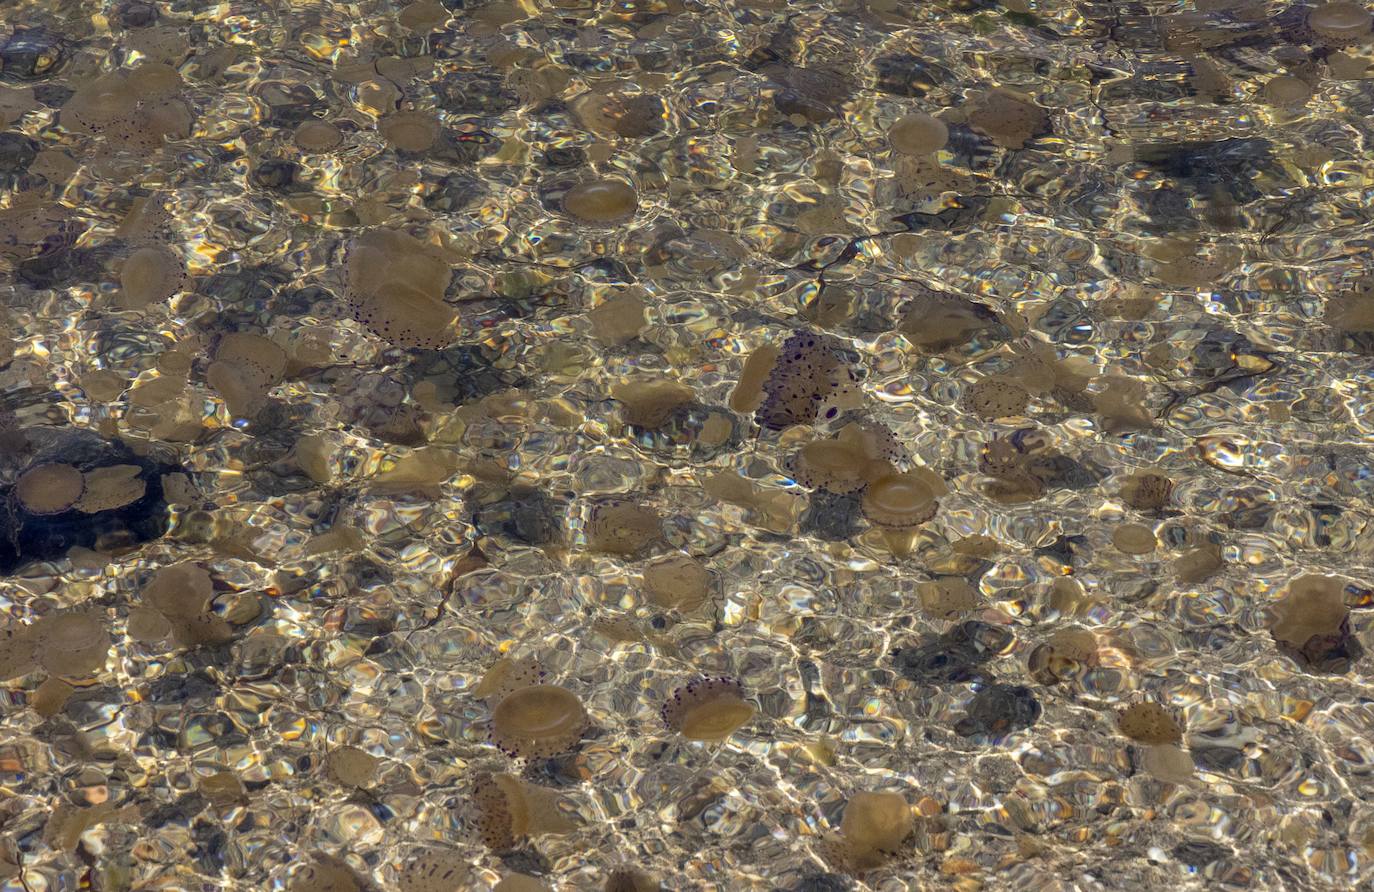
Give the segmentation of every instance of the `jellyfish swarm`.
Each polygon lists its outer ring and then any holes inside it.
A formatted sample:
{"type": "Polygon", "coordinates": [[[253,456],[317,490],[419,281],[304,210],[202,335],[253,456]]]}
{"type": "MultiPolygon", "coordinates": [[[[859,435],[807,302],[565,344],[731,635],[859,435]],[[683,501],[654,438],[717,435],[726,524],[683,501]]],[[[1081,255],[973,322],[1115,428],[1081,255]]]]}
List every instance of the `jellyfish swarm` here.
{"type": "Polygon", "coordinates": [[[744,689],[738,681],[724,677],[699,679],[675,690],[672,696],[661,708],[661,716],[666,727],[688,739],[699,741],[720,741],[727,738],[751,719],[757,711],[753,705],[744,700],[744,689]]]}

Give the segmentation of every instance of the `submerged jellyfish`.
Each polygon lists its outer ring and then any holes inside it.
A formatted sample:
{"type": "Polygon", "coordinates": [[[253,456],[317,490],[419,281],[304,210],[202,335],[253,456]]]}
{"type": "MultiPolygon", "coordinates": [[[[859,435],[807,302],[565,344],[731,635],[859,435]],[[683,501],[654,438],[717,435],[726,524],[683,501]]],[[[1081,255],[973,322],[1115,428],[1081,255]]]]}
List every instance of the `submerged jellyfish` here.
{"type": "Polygon", "coordinates": [[[880,530],[889,549],[898,554],[907,554],[914,542],[914,537],[920,526],[933,518],[939,509],[938,497],[948,492],[938,475],[924,468],[917,468],[910,471],[881,478],[868,486],[861,500],[861,508],[866,519],[880,530]]]}
{"type": "Polygon", "coordinates": [[[726,677],[710,677],[697,680],[675,690],[671,698],[662,706],[660,713],[666,727],[691,740],[702,741],[720,741],[727,738],[753,718],[757,709],[745,700],[743,686],[736,680],[726,677]]]}
{"type": "Polygon", "coordinates": [[[780,430],[795,424],[814,424],[819,417],[834,418],[842,409],[858,407],[863,402],[857,372],[840,351],[839,345],[826,337],[802,330],[786,340],[764,383],[764,397],[756,412],[756,419],[762,427],[780,430]]]}
{"type": "Polygon", "coordinates": [[[452,274],[449,265],[435,248],[399,230],[377,229],[359,236],[350,246],[347,263],[348,285],[345,297],[352,309],[354,318],[371,331],[396,346],[407,348],[440,349],[452,342],[457,315],[443,300],[452,274]]]}
{"type": "Polygon", "coordinates": [[[1158,702],[1146,700],[1136,703],[1124,708],[1117,713],[1117,725],[1122,734],[1131,739],[1141,743],[1152,745],[1180,743],[1183,735],[1183,725],[1168,709],[1158,702]]]}
{"type": "Polygon", "coordinates": [[[494,851],[509,851],[524,837],[571,832],[578,825],[559,808],[560,798],[556,792],[523,781],[509,773],[479,775],[474,785],[472,799],[475,808],[477,829],[484,844],[494,851]]]}
{"type": "Polygon", "coordinates": [[[623,180],[609,178],[585,182],[572,186],[563,196],[562,207],[565,212],[581,222],[596,225],[610,225],[624,222],[633,217],[638,208],[638,196],[634,187],[623,180]]]}
{"type": "Polygon", "coordinates": [[[503,657],[495,662],[473,690],[473,695],[479,698],[492,698],[497,702],[515,691],[538,684],[543,680],[545,673],[537,661],[529,657],[521,658],[503,657]]]}
{"type": "Polygon", "coordinates": [[[578,742],[591,722],[579,698],[572,692],[560,686],[539,684],[520,688],[503,697],[492,712],[489,739],[500,749],[513,758],[548,758],[567,751],[578,742]]]}
{"type": "Polygon", "coordinates": [[[832,836],[826,839],[827,856],[835,868],[847,871],[862,871],[880,866],[900,853],[902,845],[914,828],[914,817],[911,807],[904,796],[898,793],[859,792],[852,795],[846,803],[838,837],[832,836]]]}

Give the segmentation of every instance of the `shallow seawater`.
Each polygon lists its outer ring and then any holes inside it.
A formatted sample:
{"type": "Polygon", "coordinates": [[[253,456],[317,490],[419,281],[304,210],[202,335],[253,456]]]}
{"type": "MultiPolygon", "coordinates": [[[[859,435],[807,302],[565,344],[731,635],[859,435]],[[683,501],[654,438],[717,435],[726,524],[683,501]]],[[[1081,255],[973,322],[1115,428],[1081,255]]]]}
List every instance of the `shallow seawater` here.
{"type": "Polygon", "coordinates": [[[421,0],[414,2],[8,2],[0,11],[0,891],[393,892],[476,890],[1327,890],[1374,884],[1374,508],[1374,265],[1370,265],[1374,63],[1370,10],[1355,2],[979,0],[421,0]]]}

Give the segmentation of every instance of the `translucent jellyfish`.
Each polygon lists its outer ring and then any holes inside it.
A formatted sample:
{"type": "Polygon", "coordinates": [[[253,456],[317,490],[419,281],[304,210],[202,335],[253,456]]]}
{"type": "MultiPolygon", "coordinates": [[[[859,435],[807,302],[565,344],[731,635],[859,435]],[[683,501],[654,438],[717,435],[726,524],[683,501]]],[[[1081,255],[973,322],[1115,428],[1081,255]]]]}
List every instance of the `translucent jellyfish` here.
{"type": "Polygon", "coordinates": [[[1027,142],[1049,131],[1049,116],[1046,110],[1030,99],[999,87],[986,93],[976,103],[968,118],[969,125],[974,129],[987,135],[996,145],[1009,149],[1022,149],[1027,142]]]}
{"type": "Polygon", "coordinates": [[[30,514],[45,515],[57,514],[70,510],[78,503],[85,491],[85,480],[83,474],[69,463],[45,463],[34,466],[21,474],[14,488],[14,495],[20,506],[30,514]]]}
{"type": "Polygon", "coordinates": [[[522,658],[502,657],[495,662],[473,689],[473,696],[480,698],[490,698],[497,702],[518,690],[540,684],[546,674],[535,659],[528,657],[522,658]]]}
{"type": "Polygon", "coordinates": [[[627,293],[610,298],[589,310],[586,315],[592,327],[592,333],[598,340],[611,345],[622,345],[634,339],[647,327],[646,312],[649,305],[637,294],[627,293]]]}
{"type": "Polygon", "coordinates": [[[458,315],[443,301],[452,274],[449,265],[434,248],[399,230],[377,229],[357,237],[350,246],[347,263],[348,283],[346,298],[353,311],[354,318],[374,333],[398,347],[439,349],[451,343],[455,335],[453,327],[458,315]]]}
{"type": "Polygon", "coordinates": [[[129,309],[139,309],[165,301],[185,288],[189,280],[184,261],[170,248],[163,246],[150,246],[137,249],[125,260],[120,270],[119,278],[121,290],[117,298],[120,306],[129,309]]]}
{"type": "Polygon", "coordinates": [[[878,867],[900,854],[905,841],[914,828],[914,814],[905,797],[898,793],[859,792],[852,795],[847,802],[841,821],[839,839],[832,841],[831,859],[838,862],[835,866],[843,870],[862,871],[878,867]]]}
{"type": "Polygon", "coordinates": [[[562,834],[576,829],[577,823],[560,808],[561,797],[554,791],[525,782],[512,775],[502,773],[479,775],[475,781],[472,794],[477,828],[484,844],[494,851],[501,852],[510,850],[526,837],[548,834],[562,834]]]}
{"type": "Polygon", "coordinates": [[[363,886],[356,875],[343,860],[322,854],[316,854],[309,862],[291,875],[287,885],[287,892],[362,892],[363,886]]]}
{"type": "Polygon", "coordinates": [[[513,758],[547,758],[566,752],[576,745],[590,724],[589,718],[579,698],[572,692],[560,686],[540,684],[517,689],[501,699],[492,713],[489,738],[498,748],[513,758]]]}
{"type": "Polygon", "coordinates": [[[625,222],[632,218],[638,209],[638,196],[634,186],[622,180],[609,178],[580,183],[567,190],[562,199],[562,208],[566,213],[582,222],[595,225],[607,225],[625,222]]]}
{"type": "Polygon", "coordinates": [[[144,498],[147,491],[147,483],[143,478],[143,468],[135,465],[110,465],[92,469],[83,475],[84,491],[74,506],[77,510],[87,514],[120,508],[144,498]]]}
{"type": "Polygon", "coordinates": [[[937,152],[947,144],[949,137],[948,126],[940,119],[926,114],[917,112],[906,116],[894,123],[888,132],[888,140],[894,150],[908,155],[927,155],[937,152]]]}
{"type": "Polygon", "coordinates": [[[935,352],[966,344],[981,332],[992,330],[1000,326],[997,315],[987,306],[951,294],[923,288],[905,307],[898,329],[912,345],[921,350],[935,352]]]}
{"type": "Polygon", "coordinates": [[[764,398],[764,386],[782,352],[774,345],[764,344],[755,349],[746,360],[739,379],[730,397],[729,404],[732,410],[743,413],[752,412],[758,409],[764,398]]]}
{"type": "Polygon", "coordinates": [[[31,626],[16,624],[0,627],[0,681],[5,681],[34,671],[38,665],[35,642],[31,626]]]}
{"type": "Polygon", "coordinates": [[[104,667],[111,644],[111,638],[103,618],[92,613],[74,612],[46,616],[34,624],[31,632],[34,650],[41,665],[51,674],[67,676],[85,676],[98,671],[104,667]]]}
{"type": "Polygon", "coordinates": [[[979,592],[967,580],[959,577],[945,577],[936,580],[923,582],[917,586],[917,594],[925,613],[934,618],[946,620],[956,619],[973,611],[979,604],[979,592]]]}
{"type": "Polygon", "coordinates": [[[525,874],[509,874],[501,879],[493,889],[493,892],[550,892],[550,886],[532,876],[525,874]]]}
{"type": "Polygon", "coordinates": [[[823,336],[802,330],[786,340],[764,383],[764,398],[756,413],[756,420],[762,427],[780,430],[795,424],[813,425],[819,418],[834,418],[842,409],[856,408],[863,403],[857,372],[841,353],[838,344],[823,336]]]}
{"type": "Polygon", "coordinates": [[[1090,630],[1072,627],[1059,630],[1031,651],[1027,659],[1029,672],[1039,684],[1051,685],[1077,677],[1099,664],[1099,649],[1096,637],[1090,630]]]}
{"type": "Polygon", "coordinates": [[[626,500],[612,500],[596,504],[592,509],[586,526],[587,544],[592,551],[627,556],[632,556],[642,553],[663,540],[662,519],[653,508],[626,500]]]}
{"type": "Polygon", "coordinates": [[[887,428],[879,424],[850,422],[832,438],[807,443],[789,460],[788,468],[798,483],[808,487],[842,495],[859,491],[870,483],[895,473],[895,466],[906,463],[911,457],[887,428]]]}
{"type": "Polygon", "coordinates": [[[364,788],[371,784],[380,766],[380,760],[363,750],[353,746],[343,746],[329,751],[324,762],[330,777],[342,786],[349,787],[364,788]]]}
{"type": "Polygon", "coordinates": [[[194,120],[192,109],[179,95],[184,86],[180,76],[171,65],[148,61],[133,69],[120,69],[100,76],[78,89],[63,106],[61,117],[63,124],[77,130],[104,137],[118,147],[133,150],[159,149],[167,138],[181,138],[190,135],[194,120]]]}
{"type": "Polygon", "coordinates": [[[642,579],[648,602],[660,607],[688,611],[693,610],[705,603],[711,596],[715,587],[715,580],[712,574],[701,562],[686,554],[673,554],[652,561],[645,566],[642,572],[642,579]]]}
{"type": "Polygon", "coordinates": [[[1263,95],[1266,102],[1273,106],[1284,108],[1305,105],[1312,97],[1313,91],[1311,85],[1299,78],[1290,76],[1280,76],[1270,79],[1264,86],[1263,95]]]}
{"type": "Polygon", "coordinates": [[[1157,702],[1148,700],[1138,702],[1120,710],[1117,715],[1117,725],[1122,734],[1138,742],[1151,745],[1168,744],[1176,744],[1182,740],[1183,727],[1180,721],[1165,707],[1157,702]]]}
{"type": "Polygon", "coordinates": [[[222,338],[215,351],[215,359],[206,370],[206,380],[224,399],[230,414],[235,417],[251,418],[257,414],[266,403],[267,391],[282,379],[287,365],[287,357],[283,347],[270,340],[258,335],[236,332],[222,338]]]}
{"type": "Polygon", "coordinates": [[[1002,376],[989,376],[974,383],[965,389],[962,400],[963,407],[985,420],[992,420],[1023,415],[1030,402],[1030,395],[1024,387],[1014,381],[1002,376]]]}
{"type": "Polygon", "coordinates": [[[602,892],[661,892],[662,886],[658,881],[643,871],[633,867],[626,866],[615,869],[609,873],[602,892]]]}
{"type": "Polygon", "coordinates": [[[917,468],[910,471],[885,477],[871,484],[864,492],[861,503],[865,518],[880,528],[905,531],[918,526],[934,517],[938,509],[938,497],[948,492],[939,476],[925,468],[917,468]]]}
{"type": "Polygon", "coordinates": [[[611,396],[622,404],[624,418],[629,424],[649,430],[655,430],[663,426],[676,410],[691,403],[695,396],[695,391],[691,386],[680,382],[663,379],[629,381],[618,384],[611,389],[611,396]]]}
{"type": "Polygon", "coordinates": [[[1288,586],[1283,598],[1270,608],[1268,627],[1279,649],[1304,668],[1324,672],[1346,672],[1350,664],[1363,653],[1361,646],[1351,633],[1344,583],[1338,578],[1312,574],[1296,577],[1288,586]]]}
{"type": "Polygon", "coordinates": [[[432,112],[403,111],[382,117],[378,125],[380,133],[390,146],[402,152],[417,154],[430,150],[439,139],[441,131],[439,121],[432,112]]]}
{"type": "Polygon", "coordinates": [[[1149,525],[1134,523],[1126,523],[1118,526],[1112,530],[1112,543],[1115,548],[1125,554],[1134,555],[1141,555],[1153,552],[1158,546],[1158,540],[1153,529],[1149,525]]]}
{"type": "Polygon", "coordinates": [[[338,146],[343,141],[343,134],[337,126],[329,122],[311,118],[298,125],[294,133],[294,139],[298,147],[309,152],[326,152],[338,146]]]}
{"type": "Polygon", "coordinates": [[[727,738],[751,720],[757,711],[754,705],[746,701],[743,686],[736,680],[725,677],[711,677],[696,680],[675,690],[672,696],[661,708],[660,713],[666,727],[688,739],[699,741],[720,741],[727,738]]]}
{"type": "Polygon", "coordinates": [[[1370,33],[1374,18],[1363,3],[1339,1],[1311,7],[1307,17],[1307,25],[1323,44],[1329,46],[1343,46],[1362,42],[1370,33]]]}
{"type": "Polygon", "coordinates": [[[1158,511],[1168,506],[1173,492],[1173,481],[1167,476],[1154,472],[1137,472],[1126,479],[1121,490],[1121,499],[1130,507],[1146,512],[1158,511]]]}
{"type": "Polygon", "coordinates": [[[410,853],[403,858],[398,871],[396,888],[397,892],[452,892],[468,888],[471,877],[471,859],[465,852],[455,849],[430,846],[410,853]]]}

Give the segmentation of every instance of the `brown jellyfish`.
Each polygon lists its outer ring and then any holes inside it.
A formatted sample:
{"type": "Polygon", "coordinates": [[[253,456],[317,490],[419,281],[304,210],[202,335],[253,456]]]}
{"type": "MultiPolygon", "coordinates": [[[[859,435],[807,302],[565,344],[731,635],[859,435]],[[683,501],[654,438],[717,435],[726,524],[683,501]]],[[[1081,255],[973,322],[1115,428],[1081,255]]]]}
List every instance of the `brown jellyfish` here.
{"type": "Polygon", "coordinates": [[[1195,584],[1204,581],[1212,576],[1223,567],[1225,563],[1220,545],[1210,541],[1206,541],[1185,552],[1172,562],[1172,568],[1179,581],[1188,584],[1195,584]]]}
{"type": "Polygon", "coordinates": [[[72,465],[61,463],[44,463],[32,467],[21,474],[13,490],[15,498],[23,509],[32,514],[44,515],[57,514],[70,510],[78,503],[85,491],[85,480],[83,474],[72,465]]]}
{"type": "Polygon", "coordinates": [[[430,846],[411,853],[402,863],[397,874],[397,892],[455,892],[460,889],[470,888],[469,883],[471,876],[470,857],[462,850],[430,846]]]}
{"type": "Polygon", "coordinates": [[[882,478],[869,485],[863,493],[860,504],[864,517],[881,531],[888,546],[894,553],[905,554],[913,544],[914,534],[920,526],[933,518],[939,509],[938,497],[946,493],[947,489],[938,475],[924,468],[916,468],[910,471],[882,478]]]}
{"type": "Polygon", "coordinates": [[[840,826],[839,845],[835,851],[840,862],[837,866],[847,870],[861,871],[878,867],[900,853],[902,844],[914,829],[914,817],[911,807],[904,796],[898,793],[861,792],[852,795],[847,802],[840,826]]]}
{"type": "Polygon", "coordinates": [[[491,742],[512,758],[547,758],[566,752],[576,745],[590,724],[589,718],[579,698],[566,688],[554,685],[539,684],[518,689],[503,697],[492,712],[489,735],[491,742]]]}
{"type": "Polygon", "coordinates": [[[80,512],[93,513],[120,508],[143,498],[146,493],[146,482],[142,477],[143,469],[136,465],[101,466],[83,474],[84,492],[74,506],[80,512]]]}
{"type": "Polygon", "coordinates": [[[230,415],[241,418],[252,418],[265,406],[267,392],[283,378],[288,359],[283,348],[274,342],[258,335],[238,332],[224,336],[217,347],[214,361],[207,367],[206,380],[223,398],[230,415]]]}
{"type": "Polygon", "coordinates": [[[1351,633],[1344,583],[1338,578],[1313,574],[1308,574],[1296,578],[1289,583],[1283,598],[1270,608],[1268,626],[1278,648],[1302,667],[1316,671],[1341,672],[1348,670],[1350,663],[1362,654],[1360,644],[1351,633]]]}
{"type": "Polygon", "coordinates": [[[317,853],[308,863],[291,875],[286,892],[362,892],[363,886],[356,875],[342,859],[317,853]]]}
{"type": "Polygon", "coordinates": [[[518,690],[540,684],[545,675],[544,671],[536,660],[528,657],[522,658],[503,657],[495,662],[473,689],[473,696],[484,699],[490,698],[498,702],[505,697],[518,690]]]}
{"type": "Polygon", "coordinates": [[[41,665],[53,675],[72,676],[86,676],[103,669],[112,641],[105,624],[96,614],[79,612],[49,615],[38,621],[32,628],[34,650],[41,665]]]}
{"type": "Polygon", "coordinates": [[[338,146],[343,141],[343,135],[337,126],[329,122],[317,119],[309,119],[299,124],[294,133],[294,139],[298,147],[308,152],[325,152],[338,146]]]}
{"type": "Polygon", "coordinates": [[[1031,651],[1028,657],[1028,668],[1033,678],[1041,684],[1051,685],[1079,676],[1086,670],[1098,665],[1100,658],[1097,638],[1091,631],[1082,628],[1070,627],[1056,631],[1044,642],[1031,651]]]}
{"type": "Polygon", "coordinates": [[[856,492],[873,482],[894,473],[894,465],[905,462],[910,458],[889,430],[878,424],[855,423],[846,424],[833,438],[808,442],[788,461],[788,468],[797,482],[806,487],[841,494],[856,492]]]}
{"type": "Polygon", "coordinates": [[[610,872],[603,888],[602,892],[661,892],[662,886],[657,880],[639,869],[631,867],[620,867],[610,872]]]}
{"type": "Polygon", "coordinates": [[[625,222],[632,218],[638,209],[638,196],[634,187],[623,180],[608,178],[580,183],[567,190],[562,199],[562,207],[565,212],[581,222],[594,225],[610,225],[625,222]]]}
{"type": "Polygon", "coordinates": [[[439,121],[432,112],[402,111],[383,117],[377,126],[382,136],[391,147],[401,152],[416,154],[425,152],[431,149],[439,139],[440,133],[439,121]]]}
{"type": "Polygon", "coordinates": [[[1022,149],[1028,141],[1046,132],[1049,127],[1049,116],[1046,110],[1030,99],[1008,90],[998,88],[988,92],[981,97],[968,117],[968,123],[974,129],[988,136],[996,145],[1009,149],[1022,149]]]}
{"type": "Polygon", "coordinates": [[[628,381],[618,384],[611,389],[611,396],[622,404],[625,421],[632,425],[649,430],[655,430],[661,427],[676,410],[691,403],[695,396],[695,391],[690,385],[665,379],[628,381]]]}
{"type": "Polygon", "coordinates": [[[947,577],[920,583],[917,588],[918,597],[925,613],[935,619],[952,620],[972,612],[978,605],[980,599],[977,589],[966,580],[960,577],[947,577]]]}
{"type": "Polygon", "coordinates": [[[526,837],[548,834],[561,834],[575,830],[578,824],[560,809],[560,796],[554,791],[525,782],[512,775],[501,773],[478,775],[472,793],[478,830],[483,843],[496,852],[509,851],[526,837]]]}
{"type": "Polygon", "coordinates": [[[948,126],[941,119],[918,112],[905,116],[894,123],[888,132],[889,143],[895,151],[911,155],[926,155],[935,153],[947,144],[949,137],[948,126]]]}
{"type": "Polygon", "coordinates": [[[364,788],[371,784],[380,766],[380,760],[363,750],[353,746],[343,746],[329,752],[325,760],[327,772],[332,779],[344,787],[364,788]]]}
{"type": "Polygon", "coordinates": [[[38,667],[38,661],[35,645],[36,641],[30,626],[16,624],[0,628],[0,681],[4,681],[30,673],[38,667]]]}
{"type": "Polygon", "coordinates": [[[398,347],[440,349],[451,343],[456,333],[452,329],[458,315],[443,301],[452,274],[449,265],[435,248],[399,230],[377,229],[356,238],[350,246],[347,263],[348,285],[345,298],[352,308],[354,318],[374,333],[398,347]]]}
{"type": "Polygon", "coordinates": [[[1370,33],[1374,18],[1366,7],[1361,3],[1339,0],[1310,8],[1307,19],[1307,25],[1323,44],[1329,46],[1344,46],[1362,42],[1370,33]]]}
{"type": "Polygon", "coordinates": [[[660,714],[666,727],[691,740],[709,742],[723,741],[750,721],[758,710],[744,699],[744,688],[738,681],[725,677],[709,677],[697,680],[675,690],[671,698],[661,707],[660,714]]]}
{"type": "Polygon", "coordinates": [[[655,560],[647,564],[642,572],[642,579],[648,602],[659,607],[690,611],[702,605],[710,598],[715,586],[715,580],[711,573],[701,562],[686,554],[673,554],[655,560]]]}
{"type": "Polygon", "coordinates": [[[807,331],[799,331],[786,340],[778,357],[769,370],[764,385],[764,397],[755,414],[757,422],[764,428],[780,430],[795,424],[813,425],[819,418],[834,418],[844,409],[862,406],[862,395],[857,372],[835,339],[807,331]]]}
{"type": "Polygon", "coordinates": [[[920,351],[938,352],[969,343],[979,333],[997,328],[999,324],[996,314],[987,306],[950,294],[929,289],[921,289],[905,307],[898,329],[909,342],[920,351]]]}
{"type": "Polygon", "coordinates": [[[766,344],[758,347],[747,358],[742,369],[740,378],[731,394],[729,401],[730,408],[735,412],[750,413],[758,409],[764,398],[764,387],[781,352],[777,346],[766,344]]]}
{"type": "Polygon", "coordinates": [[[1000,376],[989,376],[974,383],[965,389],[962,400],[962,406],[984,420],[991,420],[1022,415],[1030,403],[1030,395],[1026,389],[1011,379],[1000,376]]]}
{"type": "Polygon", "coordinates": [[[155,303],[166,301],[185,287],[188,281],[186,266],[182,258],[166,246],[149,246],[135,250],[124,262],[120,270],[119,279],[121,289],[118,300],[121,307],[128,309],[141,309],[155,303]]]}
{"type": "Polygon", "coordinates": [[[1127,523],[1117,526],[1112,532],[1112,543],[1117,550],[1127,555],[1144,555],[1155,551],[1158,546],[1158,539],[1153,529],[1148,525],[1136,523],[1127,523]]]}
{"type": "Polygon", "coordinates": [[[550,887],[533,876],[518,873],[505,876],[497,883],[491,892],[550,892],[550,887]]]}
{"type": "Polygon", "coordinates": [[[1153,472],[1137,472],[1126,479],[1121,490],[1121,498],[1128,506],[1144,512],[1152,512],[1161,510],[1169,504],[1173,490],[1173,482],[1165,475],[1153,472]]]}
{"type": "Polygon", "coordinates": [[[646,312],[649,306],[639,294],[625,293],[608,299],[589,310],[586,315],[591,325],[593,336],[601,342],[615,346],[630,342],[647,327],[646,312]]]}
{"type": "Polygon", "coordinates": [[[592,551],[625,556],[634,556],[661,542],[663,538],[662,519],[653,508],[632,501],[616,499],[598,503],[592,509],[586,528],[587,544],[592,551]]]}
{"type": "Polygon", "coordinates": [[[180,138],[190,134],[194,121],[192,109],[178,96],[184,84],[176,69],[164,63],[147,61],[136,68],[109,72],[84,85],[69,98],[62,108],[63,123],[88,133],[103,136],[122,148],[147,150],[160,148],[167,137],[180,138]]]}
{"type": "Polygon", "coordinates": [[[1117,713],[1117,725],[1122,734],[1131,739],[1148,745],[1177,744],[1183,739],[1183,726],[1177,717],[1160,703],[1146,700],[1138,702],[1124,708],[1117,713]]]}

